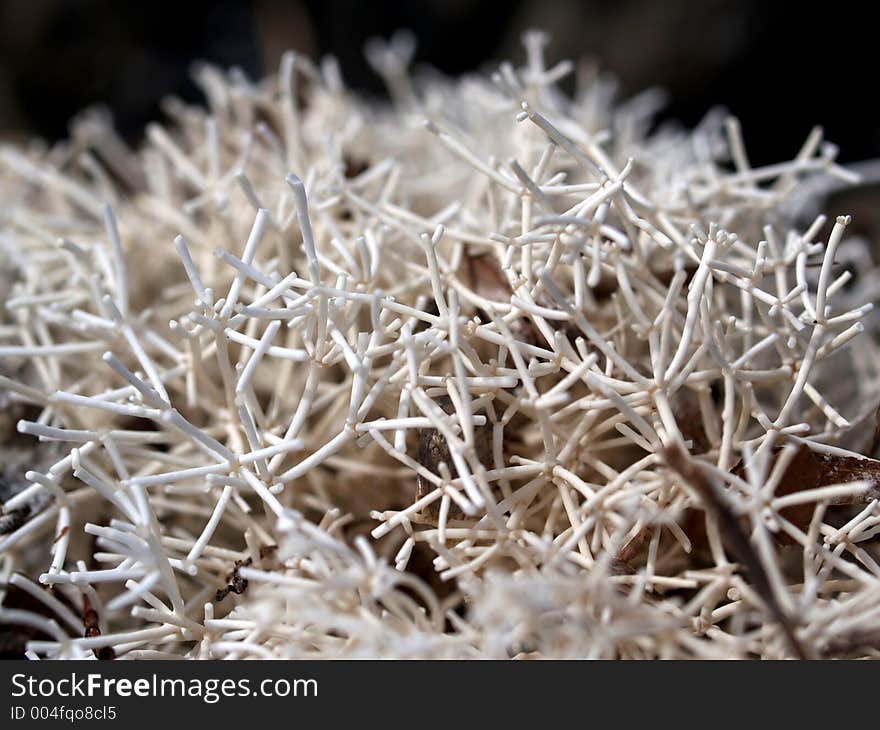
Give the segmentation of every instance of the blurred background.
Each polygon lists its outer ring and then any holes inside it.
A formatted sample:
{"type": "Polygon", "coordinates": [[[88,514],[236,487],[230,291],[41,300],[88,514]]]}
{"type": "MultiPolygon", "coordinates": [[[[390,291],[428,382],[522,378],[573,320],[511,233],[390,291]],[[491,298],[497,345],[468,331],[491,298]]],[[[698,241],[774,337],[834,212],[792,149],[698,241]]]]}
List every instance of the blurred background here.
{"type": "Polygon", "coordinates": [[[874,111],[876,28],[870,3],[833,2],[820,15],[804,5],[744,0],[508,0],[504,3],[469,0],[391,0],[387,3],[350,0],[258,0],[115,2],[111,0],[0,0],[0,136],[5,139],[39,136],[52,141],[66,136],[70,117],[88,105],[100,102],[110,108],[123,135],[135,142],[147,121],[160,117],[158,101],[169,92],[193,101],[199,96],[188,75],[193,62],[202,59],[243,69],[252,78],[275,70],[283,50],[291,48],[313,55],[334,54],[339,58],[346,82],[353,87],[379,95],[381,86],[361,57],[365,39],[408,27],[419,39],[417,59],[452,75],[490,65],[499,58],[523,59],[519,37],[526,28],[539,27],[552,34],[551,60],[590,56],[619,78],[624,95],[658,84],[670,93],[665,116],[693,126],[712,106],[723,105],[740,117],[753,165],[792,157],[814,123],[824,125],[828,138],[840,146],[840,160],[850,162],[880,157],[880,124],[874,111]]]}

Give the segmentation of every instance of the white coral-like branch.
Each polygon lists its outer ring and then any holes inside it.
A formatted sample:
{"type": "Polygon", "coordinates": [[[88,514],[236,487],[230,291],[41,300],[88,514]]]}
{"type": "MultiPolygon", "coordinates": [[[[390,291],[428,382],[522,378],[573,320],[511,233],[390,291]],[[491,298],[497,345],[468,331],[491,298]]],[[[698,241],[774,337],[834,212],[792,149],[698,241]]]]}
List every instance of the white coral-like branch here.
{"type": "Polygon", "coordinates": [[[344,89],[333,63],[317,68],[291,52],[276,77],[257,84],[206,66],[198,71],[208,109],[168,102],[169,126],[151,125],[144,148],[131,153],[99,116],[84,117],[72,143],[49,150],[2,149],[0,237],[14,279],[0,333],[1,384],[12,407],[32,407],[17,430],[42,442],[29,456],[23,485],[3,499],[2,574],[45,604],[47,613],[2,607],[0,620],[38,631],[27,647],[31,657],[90,657],[109,646],[117,657],[655,657],[790,656],[793,649],[769,604],[777,602],[805,655],[873,653],[880,577],[873,540],[880,522],[873,479],[846,479],[777,495],[787,464],[804,448],[824,457],[865,458],[842,445],[877,397],[877,342],[860,334],[876,288],[867,275],[855,291],[835,265],[850,218],[839,216],[823,242],[824,217],[790,231],[789,202],[805,180],[826,176],[852,181],[817,130],[790,163],[751,168],[735,120],[708,119],[696,132],[646,132],[655,101],[649,94],[615,108],[600,78],[580,78],[573,100],[556,87],[573,65],[545,66],[540,35],[527,35],[528,64],[454,82],[409,78],[410,41],[371,45],[367,57],[390,86],[393,105],[371,106],[344,89]],[[666,460],[670,448],[683,450],[744,524],[772,594],[762,594],[726,537],[716,513],[666,460]],[[83,637],[74,611],[85,594],[101,625],[83,637]],[[843,526],[825,518],[830,504],[858,504],[843,526]],[[816,506],[804,524],[785,516],[796,505],[816,506]]]}

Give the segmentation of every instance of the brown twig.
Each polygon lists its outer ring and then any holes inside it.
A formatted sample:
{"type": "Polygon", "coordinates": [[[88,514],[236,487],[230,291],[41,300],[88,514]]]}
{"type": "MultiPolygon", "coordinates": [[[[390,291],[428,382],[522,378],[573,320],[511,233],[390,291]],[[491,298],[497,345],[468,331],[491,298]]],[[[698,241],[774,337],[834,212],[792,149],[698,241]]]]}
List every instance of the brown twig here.
{"type": "Polygon", "coordinates": [[[722,539],[727,547],[746,572],[749,582],[763,602],[774,621],[779,625],[793,653],[800,659],[810,658],[805,648],[796,636],[794,622],[778,602],[761,559],[730,506],[726,497],[717,486],[685,453],[678,445],[666,447],[663,452],[667,464],[681,476],[698,495],[705,511],[717,521],[722,539]]]}
{"type": "MultiPolygon", "coordinates": [[[[83,612],[84,634],[85,638],[100,636],[101,632],[99,626],[99,618],[97,613],[94,609],[87,594],[83,594],[83,612]]],[[[111,660],[116,658],[115,652],[113,648],[109,646],[105,646],[96,649],[94,653],[97,659],[102,660],[111,660]]]]}

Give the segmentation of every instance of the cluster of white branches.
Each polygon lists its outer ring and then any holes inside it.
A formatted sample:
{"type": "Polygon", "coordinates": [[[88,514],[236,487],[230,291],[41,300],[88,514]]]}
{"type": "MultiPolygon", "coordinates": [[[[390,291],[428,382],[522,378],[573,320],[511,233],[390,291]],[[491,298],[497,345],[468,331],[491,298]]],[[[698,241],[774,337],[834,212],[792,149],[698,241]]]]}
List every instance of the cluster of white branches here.
{"type": "Polygon", "coordinates": [[[50,149],[5,147],[0,154],[0,247],[13,280],[0,327],[0,384],[11,406],[30,408],[16,428],[34,438],[18,491],[5,499],[3,515],[20,517],[0,537],[3,580],[43,602],[47,612],[0,607],[0,621],[40,632],[27,646],[30,657],[91,657],[104,646],[120,657],[479,656],[700,657],[791,656],[791,644],[697,490],[667,463],[667,449],[678,448],[720,489],[745,527],[775,599],[807,654],[820,655],[836,645],[862,656],[880,611],[880,571],[873,542],[880,518],[870,479],[775,494],[788,464],[801,447],[826,456],[862,458],[846,447],[876,405],[878,348],[860,323],[877,289],[866,274],[854,289],[839,266],[848,217],[792,229],[791,202],[806,180],[850,177],[817,129],[790,163],[751,167],[735,120],[711,116],[694,132],[650,128],[658,97],[649,93],[615,106],[612,84],[585,65],[545,62],[543,35],[526,35],[526,64],[455,81],[409,75],[413,44],[404,36],[368,47],[368,60],[389,85],[391,104],[371,104],[345,90],[337,66],[286,54],[278,75],[258,83],[208,66],[197,71],[208,108],[166,103],[169,126],[150,125],[144,148],[131,152],[97,113],[77,120],[71,142],[50,149]],[[85,637],[78,609],[85,595],[101,623],[85,637]],[[825,517],[829,506],[846,500],[857,505],[843,526],[825,517]],[[797,505],[815,505],[812,520],[801,526],[781,513],[797,505]],[[699,547],[687,523],[696,510],[707,541],[699,547]],[[642,534],[645,549],[624,560],[620,552],[642,534]],[[568,98],[556,84],[574,73],[576,94],[568,98]]]}

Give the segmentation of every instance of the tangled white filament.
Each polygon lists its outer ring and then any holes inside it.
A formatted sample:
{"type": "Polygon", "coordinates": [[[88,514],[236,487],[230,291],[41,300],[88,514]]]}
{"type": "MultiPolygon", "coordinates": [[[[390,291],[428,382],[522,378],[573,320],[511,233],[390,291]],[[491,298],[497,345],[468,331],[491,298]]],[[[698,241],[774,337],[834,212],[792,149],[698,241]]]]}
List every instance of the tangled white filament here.
{"type": "Polygon", "coordinates": [[[167,102],[171,126],[152,125],[144,149],[130,152],[98,115],[81,118],[70,143],[49,150],[2,148],[0,239],[14,281],[0,330],[0,383],[11,403],[35,406],[17,429],[44,442],[30,454],[25,487],[5,499],[4,514],[27,516],[0,537],[3,577],[45,604],[47,612],[0,607],[0,622],[33,628],[29,657],[90,657],[103,646],[122,658],[398,656],[786,657],[792,649],[727,544],[717,522],[663,455],[673,446],[687,451],[743,520],[776,599],[808,655],[875,655],[880,578],[874,543],[880,518],[871,480],[852,480],[776,495],[786,465],[804,445],[816,453],[858,459],[858,427],[877,404],[877,341],[860,333],[876,288],[865,276],[854,289],[834,266],[849,220],[840,216],[823,243],[824,217],[793,231],[790,202],[805,179],[829,176],[852,181],[816,130],[790,163],[751,168],[735,121],[711,117],[694,132],[648,131],[656,99],[651,93],[614,107],[605,81],[579,66],[574,99],[556,87],[574,65],[546,66],[542,34],[529,33],[525,67],[503,64],[493,78],[411,79],[412,44],[404,37],[369,46],[368,59],[388,83],[393,104],[373,106],[344,89],[337,67],[286,54],[278,76],[258,83],[207,66],[197,71],[208,109],[167,102]],[[96,608],[100,629],[82,637],[81,594],[96,608]],[[825,518],[828,506],[841,501],[857,503],[842,526],[825,518]],[[815,505],[810,521],[799,525],[781,512],[796,505],[815,505]],[[696,509],[707,536],[701,548],[687,522],[696,509]],[[646,549],[624,559],[620,552],[642,534],[646,549]]]}

